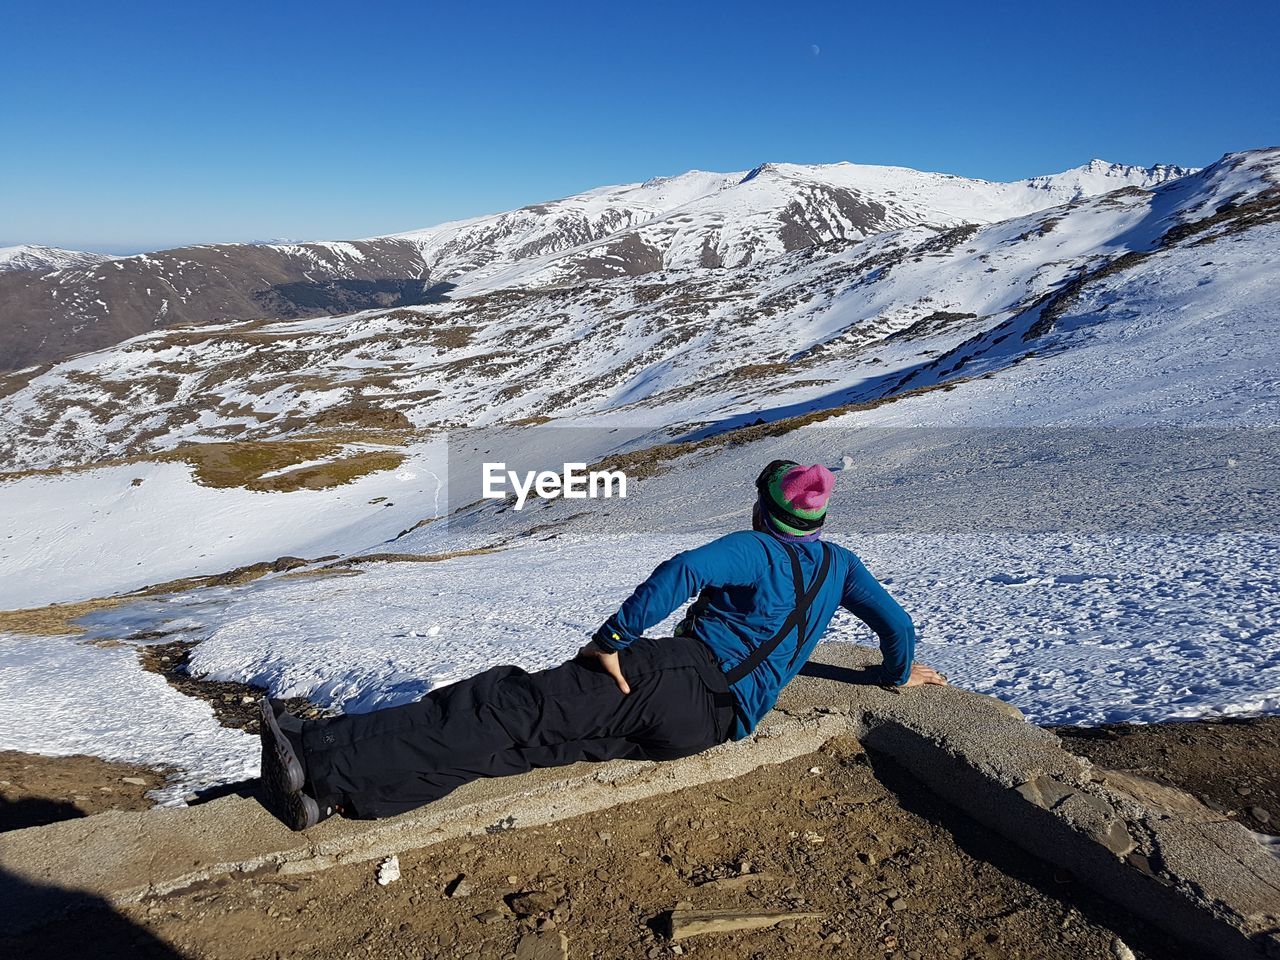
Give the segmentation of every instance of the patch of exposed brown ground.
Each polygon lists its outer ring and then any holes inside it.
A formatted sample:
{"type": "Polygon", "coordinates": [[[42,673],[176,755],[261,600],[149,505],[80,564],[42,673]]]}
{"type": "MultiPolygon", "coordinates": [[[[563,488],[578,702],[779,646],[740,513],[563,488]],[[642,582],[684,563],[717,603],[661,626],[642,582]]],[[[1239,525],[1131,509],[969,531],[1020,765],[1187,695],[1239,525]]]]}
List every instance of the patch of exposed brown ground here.
{"type": "Polygon", "coordinates": [[[501,548],[496,546],[465,549],[435,554],[381,553],[374,553],[349,556],[333,562],[325,569],[348,567],[365,564],[386,562],[395,563],[436,563],[455,558],[490,554],[500,552],[501,548]]]}
{"type": "Polygon", "coordinates": [[[85,630],[73,621],[97,611],[113,608],[127,601],[127,597],[111,597],[61,604],[52,604],[42,607],[0,611],[0,632],[8,632],[32,636],[49,636],[82,634],[85,630]]]}
{"type": "Polygon", "coordinates": [[[183,461],[192,465],[197,482],[210,487],[242,487],[250,490],[280,492],[304,489],[323,489],[347,483],[371,473],[398,468],[405,454],[392,450],[366,450],[344,453],[342,443],[331,440],[265,442],[239,441],[220,443],[189,444],[154,458],[161,461],[183,461]],[[326,462],[308,466],[299,466],[322,458],[326,462]]]}
{"type": "Polygon", "coordinates": [[[187,591],[205,587],[232,586],[250,582],[272,573],[280,573],[286,578],[358,575],[357,565],[379,562],[435,563],[454,558],[497,552],[501,547],[483,547],[435,554],[378,553],[340,558],[330,556],[309,560],[288,556],[238,567],[222,573],[181,578],[144,587],[129,593],[74,602],[13,610],[0,610],[0,631],[35,636],[79,635],[86,631],[75,621],[97,611],[109,609],[144,598],[187,591]],[[301,569],[309,564],[331,561],[326,567],[301,569]]]}
{"type": "MultiPolygon", "coordinates": [[[[211,706],[220,725],[256,735],[260,728],[258,703],[267,691],[263,688],[236,681],[217,681],[193,676],[189,670],[190,657],[197,641],[175,640],[168,642],[140,647],[138,652],[142,667],[165,678],[169,685],[184,695],[205,701],[211,706]]],[[[292,697],[280,701],[290,713],[305,719],[313,719],[332,714],[316,707],[304,697],[292,697]]]]}
{"type": "Polygon", "coordinates": [[[349,483],[371,473],[398,468],[405,456],[400,447],[410,436],[408,431],[397,429],[392,415],[372,417],[376,424],[364,430],[352,425],[352,418],[342,414],[324,426],[314,419],[287,425],[290,429],[306,427],[308,432],[288,440],[234,440],[188,444],[166,451],[95,461],[91,463],[0,472],[0,482],[43,476],[58,476],[146,462],[190,463],[195,481],[207,486],[219,488],[240,487],[257,491],[285,492],[302,489],[324,489],[349,483]],[[374,444],[385,449],[343,450],[347,443],[374,444]],[[304,467],[300,465],[322,459],[327,462],[304,467]]]}

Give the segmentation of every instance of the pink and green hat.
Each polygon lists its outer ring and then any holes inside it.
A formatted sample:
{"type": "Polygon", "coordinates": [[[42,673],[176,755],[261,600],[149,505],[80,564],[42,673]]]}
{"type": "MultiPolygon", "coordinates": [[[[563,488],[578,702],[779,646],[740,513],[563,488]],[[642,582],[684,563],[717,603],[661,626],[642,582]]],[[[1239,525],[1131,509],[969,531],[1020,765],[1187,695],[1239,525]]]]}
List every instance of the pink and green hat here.
{"type": "Polygon", "coordinates": [[[808,536],[821,529],[826,517],[828,500],[834,488],[835,478],[831,471],[821,464],[803,466],[792,461],[779,460],[771,462],[758,477],[756,483],[761,509],[780,532],[794,536],[808,536]]]}

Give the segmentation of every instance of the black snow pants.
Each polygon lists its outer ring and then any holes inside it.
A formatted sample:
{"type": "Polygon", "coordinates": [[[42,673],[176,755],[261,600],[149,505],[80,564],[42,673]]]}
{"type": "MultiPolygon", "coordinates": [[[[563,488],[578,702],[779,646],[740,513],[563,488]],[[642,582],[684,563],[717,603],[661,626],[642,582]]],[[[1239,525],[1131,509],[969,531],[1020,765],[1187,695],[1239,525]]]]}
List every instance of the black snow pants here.
{"type": "Polygon", "coordinates": [[[552,669],[529,673],[515,666],[497,666],[468,679],[434,690],[417,702],[364,714],[347,715],[303,724],[301,740],[308,785],[321,806],[340,804],[348,817],[375,818],[398,814],[439,798],[473,779],[522,773],[534,768],[622,758],[664,760],[695,754],[725,740],[731,731],[735,700],[710,649],[694,638],[645,638],[620,653],[620,667],[632,690],[626,696],[597,662],[575,659],[552,669]]]}

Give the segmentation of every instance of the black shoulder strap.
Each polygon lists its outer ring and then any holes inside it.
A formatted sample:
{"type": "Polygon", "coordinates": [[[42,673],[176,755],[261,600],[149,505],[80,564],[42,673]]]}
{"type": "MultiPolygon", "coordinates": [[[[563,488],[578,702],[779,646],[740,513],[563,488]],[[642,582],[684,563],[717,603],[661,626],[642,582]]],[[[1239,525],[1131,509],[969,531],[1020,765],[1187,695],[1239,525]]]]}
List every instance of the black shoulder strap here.
{"type": "Polygon", "coordinates": [[[793,545],[782,543],[790,559],[793,582],[796,594],[796,605],[775,635],[752,651],[750,655],[726,673],[726,679],[731,686],[749,674],[768,658],[786,636],[798,628],[797,648],[803,646],[808,630],[808,613],[829,572],[831,560],[831,552],[827,544],[821,542],[822,558],[812,583],[806,591],[798,553],[793,545]]]}

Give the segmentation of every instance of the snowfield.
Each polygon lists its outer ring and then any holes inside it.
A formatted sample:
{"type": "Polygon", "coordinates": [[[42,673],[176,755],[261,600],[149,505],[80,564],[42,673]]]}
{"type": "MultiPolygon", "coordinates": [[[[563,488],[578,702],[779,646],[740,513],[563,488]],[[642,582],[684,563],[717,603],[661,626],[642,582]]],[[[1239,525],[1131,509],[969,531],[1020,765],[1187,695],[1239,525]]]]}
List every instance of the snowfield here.
{"type": "Polygon", "coordinates": [[[86,755],[172,768],[180,773],[153,797],[163,805],[181,804],[193,788],[236,781],[257,775],[258,757],[248,736],[219,726],[209,705],[176,692],[161,676],[140,670],[136,649],[129,645],[102,647],[82,645],[73,638],[35,638],[0,633],[0,724],[4,725],[0,748],[53,756],[86,755]]]}
{"type": "Polygon", "coordinates": [[[446,462],[440,443],[417,447],[398,469],[372,474],[330,489],[262,492],[238,488],[211,488],[193,480],[191,467],[181,463],[138,463],[53,475],[35,475],[0,483],[0,502],[11,504],[10,527],[0,540],[0,611],[116,594],[183,577],[217,574],[239,566],[288,555],[310,558],[352,552],[395,536],[431,513],[440,493],[440,477],[446,462]]]}
{"type": "MultiPolygon", "coordinates": [[[[863,541],[832,537],[857,551],[913,614],[920,636],[919,659],[943,670],[955,683],[1009,700],[1042,723],[1097,723],[1280,710],[1280,649],[1270,628],[1280,619],[1279,548],[1273,536],[1091,538],[1014,536],[918,537],[876,535],[863,541]]],[[[567,660],[627,594],[647,569],[706,538],[651,536],[532,546],[430,566],[387,564],[335,585],[308,580],[259,589],[255,598],[212,612],[209,640],[199,646],[194,668],[216,679],[246,679],[345,710],[360,712],[417,698],[428,690],[499,663],[516,662],[535,670],[567,660]],[[335,630],[334,609],[343,613],[335,630]]],[[[874,635],[855,618],[841,613],[826,639],[875,644],[874,635]]],[[[675,616],[653,635],[675,628],[675,616]]]]}
{"type": "MultiPolygon", "coordinates": [[[[916,620],[920,658],[964,686],[1003,698],[1040,723],[1134,722],[1280,711],[1280,149],[1233,155],[1200,172],[1096,166],[995,191],[942,175],[844,165],[819,170],[826,186],[930,208],[934,220],[893,223],[893,203],[862,239],[823,242],[762,251],[740,266],[698,261],[687,231],[713,207],[729,227],[726,251],[749,242],[753,223],[817,169],[771,165],[746,178],[704,173],[595,192],[555,204],[410,235],[436,256],[464,256],[458,236],[528,228],[523,258],[478,262],[456,300],[328,318],[159,331],[52,367],[0,397],[0,455],[14,472],[0,479],[0,609],[83,599],[283,555],[390,554],[393,559],[132,601],[80,617],[83,637],[0,636],[0,748],[95,755],[176,768],[162,801],[252,773],[257,745],[137,666],[136,645],[193,639],[192,672],[354,712],[402,702],[501,662],[543,668],[569,656],[653,566],[673,553],[748,525],[754,474],[777,456],[827,464],[839,472],[828,536],[858,552],[916,620]],[[329,489],[268,492],[202,486],[187,465],[153,459],[188,442],[273,445],[305,434],[327,415],[347,434],[376,429],[406,457],[402,464],[329,489]],[[618,457],[634,471],[626,501],[473,502],[481,463],[501,459],[541,467],[618,457]],[[638,275],[580,272],[603,249],[593,240],[567,250],[536,242],[549,221],[617,210],[619,190],[647,219],[617,225],[682,264],[638,275]],[[135,462],[101,465],[126,450],[135,462]]],[[[839,614],[826,639],[870,644],[875,638],[854,618],[839,614]]],[[[271,476],[311,466],[302,456],[271,476]]]]}
{"type": "MultiPolygon", "coordinates": [[[[1280,548],[1275,534],[1208,537],[881,536],[832,538],[855,549],[912,614],[919,632],[918,659],[944,671],[953,682],[1010,701],[1039,723],[1092,723],[1247,714],[1280,710],[1280,646],[1273,627],[1280,617],[1280,548]]],[[[569,658],[650,567],[703,537],[649,535],[528,543],[496,553],[427,564],[372,563],[360,576],[273,581],[141,604],[87,618],[91,636],[118,637],[151,630],[180,630],[183,639],[202,638],[191,669],[212,679],[246,681],[349,712],[412,701],[429,690],[503,662],[541,669],[569,658]]],[[[4,748],[55,754],[87,753],[142,763],[170,765],[184,771],[161,799],[175,803],[191,789],[250,776],[257,761],[257,739],[219,727],[209,709],[139,669],[131,645],[104,649],[70,638],[0,638],[0,722],[4,748]],[[38,708],[41,725],[24,722],[38,708]]],[[[875,637],[856,618],[840,613],[826,639],[874,645],[875,637]]]]}

